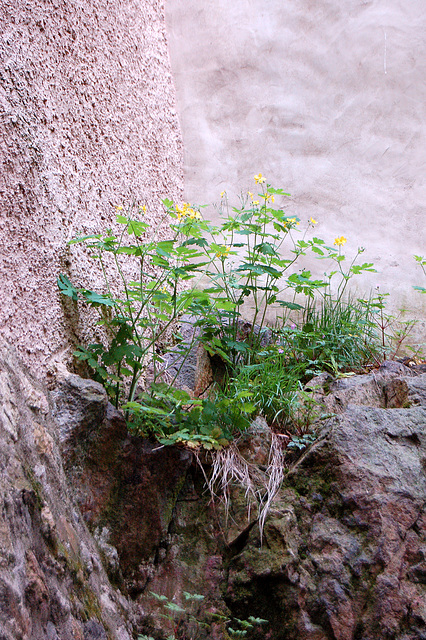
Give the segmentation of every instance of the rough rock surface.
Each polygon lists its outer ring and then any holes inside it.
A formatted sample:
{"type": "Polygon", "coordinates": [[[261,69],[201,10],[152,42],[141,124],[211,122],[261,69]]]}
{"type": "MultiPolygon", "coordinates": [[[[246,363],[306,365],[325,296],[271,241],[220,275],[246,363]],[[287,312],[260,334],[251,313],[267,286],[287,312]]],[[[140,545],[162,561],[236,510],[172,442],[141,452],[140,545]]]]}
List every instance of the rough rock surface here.
{"type": "MultiPolygon", "coordinates": [[[[145,617],[145,631],[155,635],[154,628],[164,628],[164,620],[154,616],[158,606],[148,592],[155,591],[184,606],[183,591],[206,594],[208,607],[245,619],[252,613],[270,621],[260,637],[278,640],[417,640],[426,637],[426,409],[425,402],[426,378],[397,363],[388,363],[370,375],[333,380],[325,376],[309,386],[335,415],[324,424],[318,440],[294,463],[274,501],[264,527],[262,542],[253,512],[249,519],[243,490],[233,486],[231,508],[226,522],[223,504],[206,496],[203,476],[190,460],[172,449],[166,452],[125,437],[124,431],[112,426],[117,418],[107,409],[100,432],[86,424],[85,445],[74,450],[66,465],[70,480],[77,489],[79,503],[89,525],[106,544],[112,575],[117,570],[125,588],[144,612],[154,614],[150,624],[145,617]],[[135,530],[142,544],[135,544],[135,530]]],[[[266,465],[271,438],[258,429],[255,448],[242,444],[241,451],[250,464],[266,465]]],[[[206,637],[224,638],[222,630],[215,628],[206,637]]],[[[56,405],[72,394],[59,392],[56,405]]],[[[82,386],[74,376],[65,384],[82,386]]],[[[88,389],[95,390],[94,383],[85,380],[88,389]]],[[[104,406],[102,398],[96,399],[98,407],[104,406]]]]}
{"type": "Polygon", "coordinates": [[[192,455],[187,451],[172,447],[163,447],[143,439],[129,436],[123,414],[108,404],[106,392],[100,384],[90,380],[84,380],[76,375],[64,373],[52,394],[55,418],[59,426],[59,434],[66,472],[82,515],[93,532],[104,554],[110,575],[133,595],[143,590],[150,576],[160,548],[166,539],[177,496],[185,481],[187,471],[192,461],[192,455]]]}
{"type": "MultiPolygon", "coordinates": [[[[212,500],[205,488],[204,476],[188,452],[171,447],[163,447],[128,436],[122,415],[109,405],[102,386],[63,371],[50,395],[26,373],[10,350],[2,346],[0,366],[2,507],[0,525],[0,638],[7,640],[129,640],[133,631],[164,640],[170,630],[161,614],[161,606],[149,593],[165,594],[173,603],[185,605],[184,591],[207,596],[200,615],[213,611],[244,619],[252,614],[268,620],[268,625],[246,637],[255,640],[420,640],[426,639],[426,378],[392,362],[370,375],[333,380],[325,376],[309,385],[319,400],[336,409],[319,429],[318,440],[292,463],[273,501],[260,537],[255,508],[248,514],[245,493],[239,485],[230,486],[231,502],[227,517],[220,496],[212,500]]],[[[243,439],[239,450],[250,466],[266,470],[272,438],[263,421],[258,422],[252,444],[243,439]]],[[[224,640],[228,637],[219,621],[198,637],[224,640]]],[[[209,459],[200,459],[205,473],[209,473],[209,459]]]]}
{"type": "Polygon", "coordinates": [[[61,301],[56,284],[57,273],[65,273],[79,286],[95,289],[104,286],[102,275],[79,245],[67,246],[67,241],[78,235],[101,233],[114,224],[117,205],[130,205],[134,199],[147,206],[146,218],[162,238],[165,234],[164,211],[159,199],[166,197],[180,199],[182,187],[182,147],[165,34],[163,0],[42,0],[3,0],[0,4],[0,188],[2,212],[0,219],[0,272],[1,288],[0,323],[5,339],[16,346],[21,357],[37,375],[48,368],[50,357],[61,358],[63,352],[75,339],[93,341],[84,311],[61,301]]]}
{"type": "Polygon", "coordinates": [[[132,637],[131,608],[120,592],[112,588],[104,571],[99,551],[70,495],[56,438],[57,426],[50,415],[49,396],[45,389],[28,374],[10,349],[1,342],[0,347],[0,590],[0,640],[128,640],[132,637]]]}

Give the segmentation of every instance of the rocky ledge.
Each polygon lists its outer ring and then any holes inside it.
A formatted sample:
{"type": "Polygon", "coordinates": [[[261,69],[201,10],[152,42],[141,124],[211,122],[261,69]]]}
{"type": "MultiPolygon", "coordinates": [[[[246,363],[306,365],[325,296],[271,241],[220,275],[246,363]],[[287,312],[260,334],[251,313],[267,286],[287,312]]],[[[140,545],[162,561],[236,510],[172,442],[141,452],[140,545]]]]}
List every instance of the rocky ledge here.
{"type": "MultiPolygon", "coordinates": [[[[400,363],[387,363],[372,374],[334,380],[324,375],[307,387],[331,416],[318,425],[318,440],[285,470],[283,482],[273,498],[261,537],[253,498],[249,510],[244,490],[235,483],[229,487],[231,501],[226,509],[219,493],[214,499],[205,489],[204,474],[209,475],[209,459],[195,461],[193,454],[171,447],[166,448],[128,436],[122,416],[109,405],[103,388],[96,383],[62,371],[50,393],[28,374],[5,344],[0,349],[0,462],[1,466],[0,567],[0,640],[129,640],[143,633],[159,639],[167,636],[167,626],[149,592],[163,594],[176,604],[184,604],[183,591],[206,595],[203,612],[215,611],[245,619],[251,614],[269,620],[261,631],[245,637],[285,640],[426,640],[426,374],[418,375],[400,363]]],[[[260,422],[250,445],[242,438],[239,454],[251,468],[266,474],[273,435],[260,422]]],[[[228,638],[222,624],[200,631],[199,638],[228,638]]]]}

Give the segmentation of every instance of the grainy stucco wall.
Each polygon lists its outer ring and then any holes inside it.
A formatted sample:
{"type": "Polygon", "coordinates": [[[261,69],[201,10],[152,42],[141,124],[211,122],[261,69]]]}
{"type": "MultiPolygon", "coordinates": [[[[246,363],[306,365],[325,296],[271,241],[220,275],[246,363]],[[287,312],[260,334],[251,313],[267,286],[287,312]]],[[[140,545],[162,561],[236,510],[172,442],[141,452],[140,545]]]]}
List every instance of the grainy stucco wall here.
{"type": "MultiPolygon", "coordinates": [[[[361,282],[361,293],[379,284],[384,292],[391,292],[394,308],[409,306],[423,323],[426,298],[413,290],[412,285],[424,283],[423,275],[413,260],[413,254],[425,254],[426,200],[426,16],[424,0],[267,0],[219,0],[201,3],[196,0],[167,0],[166,9],[169,44],[185,150],[185,196],[192,202],[217,202],[222,188],[234,194],[246,189],[255,190],[252,176],[260,171],[276,186],[282,186],[292,194],[286,210],[306,222],[312,215],[319,223],[316,232],[330,242],[342,234],[348,238],[347,253],[355,252],[358,246],[366,247],[365,260],[374,261],[379,272],[361,282]]],[[[424,332],[424,323],[419,325],[419,333],[424,332]]]]}
{"type": "Polygon", "coordinates": [[[3,337],[16,346],[21,356],[37,372],[46,370],[50,360],[66,352],[73,331],[84,337],[84,322],[65,318],[56,286],[56,276],[60,270],[85,284],[96,286],[99,274],[80,249],[67,247],[66,242],[78,232],[97,232],[109,226],[115,217],[115,205],[136,197],[148,205],[148,215],[154,226],[158,226],[161,196],[180,197],[182,188],[182,149],[165,33],[163,0],[2,0],[0,7],[0,101],[1,117],[0,140],[1,175],[0,247],[0,326],[3,337]]]}

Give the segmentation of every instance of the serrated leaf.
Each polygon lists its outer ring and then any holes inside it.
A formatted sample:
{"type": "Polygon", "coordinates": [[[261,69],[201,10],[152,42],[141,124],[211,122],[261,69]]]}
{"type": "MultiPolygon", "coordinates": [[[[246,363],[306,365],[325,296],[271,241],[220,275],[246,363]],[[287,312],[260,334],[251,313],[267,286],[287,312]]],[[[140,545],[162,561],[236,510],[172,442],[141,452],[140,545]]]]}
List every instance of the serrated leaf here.
{"type": "Polygon", "coordinates": [[[95,292],[90,290],[81,290],[81,294],[89,304],[93,306],[97,306],[102,305],[111,307],[115,306],[114,301],[110,298],[106,296],[95,292]]]}
{"type": "Polygon", "coordinates": [[[185,613],[185,609],[184,609],[175,603],[171,602],[168,602],[164,607],[174,612],[183,613],[185,613]]]}
{"type": "Polygon", "coordinates": [[[129,220],[128,225],[128,229],[127,231],[129,235],[135,235],[136,237],[140,237],[146,230],[149,226],[148,224],[137,220],[129,220]]]}
{"type": "Polygon", "coordinates": [[[185,597],[186,600],[202,601],[205,597],[204,595],[198,594],[192,594],[188,592],[184,591],[183,593],[185,597]]]}
{"type": "Polygon", "coordinates": [[[60,273],[57,279],[57,284],[62,294],[72,298],[74,301],[78,301],[78,291],[70,281],[66,275],[60,273]]]}
{"type": "Polygon", "coordinates": [[[273,256],[277,254],[275,247],[271,244],[267,242],[264,242],[260,244],[255,246],[254,245],[254,250],[265,255],[273,255],[273,256]]]}
{"type": "Polygon", "coordinates": [[[150,591],[150,594],[158,600],[161,601],[168,601],[168,599],[165,595],[161,595],[154,592],[150,591]]]}
{"type": "Polygon", "coordinates": [[[268,622],[268,620],[252,616],[249,616],[248,620],[254,624],[263,624],[268,622]]]}

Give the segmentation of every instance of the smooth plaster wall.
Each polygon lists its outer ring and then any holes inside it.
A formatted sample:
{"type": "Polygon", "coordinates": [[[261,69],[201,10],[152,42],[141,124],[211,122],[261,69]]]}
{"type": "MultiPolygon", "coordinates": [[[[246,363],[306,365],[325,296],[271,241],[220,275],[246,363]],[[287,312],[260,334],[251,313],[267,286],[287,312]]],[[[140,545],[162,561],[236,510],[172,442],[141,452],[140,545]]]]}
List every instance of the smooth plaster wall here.
{"type": "Polygon", "coordinates": [[[251,0],[200,2],[196,0],[166,0],[166,12],[169,44],[185,150],[185,193],[187,200],[205,203],[219,200],[219,193],[225,188],[231,195],[255,187],[251,177],[260,170],[274,186],[282,186],[293,195],[286,208],[304,222],[311,216],[319,221],[316,233],[331,243],[337,235],[347,237],[346,253],[353,255],[359,245],[366,247],[365,260],[374,262],[379,272],[359,283],[362,293],[379,284],[383,292],[391,291],[394,308],[409,306],[421,320],[417,334],[424,332],[425,297],[411,289],[413,285],[425,285],[423,275],[411,255],[426,253],[425,241],[426,213],[426,14],[424,0],[251,0]]]}
{"type": "Polygon", "coordinates": [[[1,164],[0,185],[1,201],[0,224],[0,325],[3,338],[16,346],[21,356],[37,374],[47,371],[53,358],[69,357],[70,343],[76,340],[93,340],[93,329],[69,302],[61,301],[56,284],[57,273],[64,272],[81,286],[96,288],[100,283],[100,273],[87,255],[77,246],[67,247],[66,242],[79,233],[96,233],[106,229],[115,219],[115,206],[135,198],[148,206],[148,218],[157,230],[161,213],[160,197],[180,198],[182,191],[182,147],[166,40],[163,0],[2,0],[0,7],[0,160],[1,164]]]}

